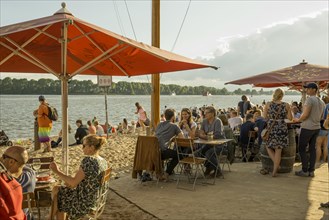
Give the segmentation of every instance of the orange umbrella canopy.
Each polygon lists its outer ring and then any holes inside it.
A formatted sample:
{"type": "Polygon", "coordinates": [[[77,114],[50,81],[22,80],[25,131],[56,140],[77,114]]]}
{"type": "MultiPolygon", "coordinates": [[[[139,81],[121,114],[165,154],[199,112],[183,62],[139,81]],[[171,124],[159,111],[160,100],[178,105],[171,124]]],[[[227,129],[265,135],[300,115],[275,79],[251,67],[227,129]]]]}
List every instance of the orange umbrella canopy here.
{"type": "Polygon", "coordinates": [[[68,11],[64,7],[52,16],[6,26],[0,28],[0,53],[1,57],[0,66],[0,72],[43,73],[51,73],[58,76],[64,74],[71,77],[77,74],[86,75],[138,76],[138,75],[158,73],[209,67],[217,69],[217,67],[207,65],[179,55],[169,52],[132,40],[86,22],[75,17],[68,11]]]}
{"type": "Polygon", "coordinates": [[[92,75],[133,76],[176,71],[210,67],[216,69],[217,67],[201,63],[188,58],[147,45],[124,37],[76,18],[65,8],[65,3],[62,3],[62,9],[58,11],[52,16],[6,26],[0,28],[0,72],[37,73],[50,73],[55,75],[62,81],[62,120],[63,142],[63,163],[65,172],[68,173],[68,79],[78,74],[83,75],[92,75]]]}
{"type": "Polygon", "coordinates": [[[326,86],[329,79],[329,66],[324,66],[308,64],[308,63],[304,61],[299,64],[294,66],[265,73],[259,74],[254,76],[232,81],[225,83],[228,84],[237,84],[235,85],[251,84],[256,87],[264,87],[266,88],[287,86],[296,89],[300,89],[305,83],[310,82],[317,82],[321,88],[326,86]]]}

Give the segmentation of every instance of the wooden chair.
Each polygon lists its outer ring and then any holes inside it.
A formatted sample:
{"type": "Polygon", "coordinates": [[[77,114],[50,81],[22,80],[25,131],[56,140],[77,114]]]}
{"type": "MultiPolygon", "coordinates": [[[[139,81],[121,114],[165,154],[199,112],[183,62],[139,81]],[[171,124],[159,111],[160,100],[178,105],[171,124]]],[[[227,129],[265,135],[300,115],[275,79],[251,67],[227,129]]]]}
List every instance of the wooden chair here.
{"type": "MultiPolygon", "coordinates": [[[[32,215],[33,213],[32,207],[33,208],[37,208],[37,203],[36,201],[34,192],[25,192],[27,193],[23,193],[23,195],[22,208],[24,209],[28,208],[29,210],[29,214],[32,215]]],[[[38,216],[39,218],[40,220],[40,215],[38,216]]]]}
{"type": "Polygon", "coordinates": [[[111,171],[111,168],[109,168],[102,172],[101,186],[99,191],[98,192],[97,200],[96,202],[96,206],[86,217],[90,218],[88,219],[90,220],[94,220],[98,219],[103,212],[105,207],[109,190],[109,183],[111,171]]]}
{"type": "Polygon", "coordinates": [[[250,157],[253,153],[252,151],[253,151],[255,144],[255,142],[257,138],[257,132],[255,131],[249,131],[248,138],[248,143],[246,147],[244,157],[243,155],[242,160],[245,159],[247,163],[250,157]]]}
{"type": "Polygon", "coordinates": [[[179,161],[179,168],[180,172],[177,179],[176,187],[179,188],[180,179],[183,174],[187,175],[189,183],[192,178],[193,183],[193,187],[192,190],[195,190],[195,184],[200,174],[203,178],[205,180],[203,165],[206,160],[206,158],[202,158],[194,156],[194,143],[193,139],[187,138],[175,138],[174,140],[176,145],[177,153],[179,161]]]}

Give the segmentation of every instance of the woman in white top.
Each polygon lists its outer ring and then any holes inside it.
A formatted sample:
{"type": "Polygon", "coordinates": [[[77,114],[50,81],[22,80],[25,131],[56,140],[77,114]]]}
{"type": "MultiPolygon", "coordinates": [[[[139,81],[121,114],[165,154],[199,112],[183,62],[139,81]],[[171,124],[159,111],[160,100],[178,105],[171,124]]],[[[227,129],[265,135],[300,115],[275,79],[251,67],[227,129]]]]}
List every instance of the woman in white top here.
{"type": "Polygon", "coordinates": [[[96,128],[96,134],[97,136],[101,136],[104,135],[104,130],[102,126],[100,125],[99,125],[98,121],[94,121],[94,125],[96,128]]]}
{"type": "Polygon", "coordinates": [[[195,137],[196,130],[197,126],[197,124],[193,121],[192,116],[191,110],[187,108],[183,108],[181,111],[181,117],[179,125],[180,128],[183,132],[185,138],[190,138],[194,139],[195,137]]]}

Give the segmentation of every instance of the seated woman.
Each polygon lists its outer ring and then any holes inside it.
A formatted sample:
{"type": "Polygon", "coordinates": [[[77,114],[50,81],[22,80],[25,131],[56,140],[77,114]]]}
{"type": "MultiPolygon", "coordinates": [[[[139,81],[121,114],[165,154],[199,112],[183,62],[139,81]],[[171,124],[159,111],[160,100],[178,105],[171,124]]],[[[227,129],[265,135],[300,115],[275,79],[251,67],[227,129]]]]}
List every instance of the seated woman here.
{"type": "Polygon", "coordinates": [[[106,170],[108,166],[107,161],[103,158],[99,156],[99,152],[102,147],[108,143],[105,138],[94,135],[88,135],[83,138],[83,152],[85,156],[82,161],[79,169],[74,177],[69,176],[60,171],[55,162],[50,164],[50,168],[59,178],[65,182],[66,186],[57,186],[53,188],[53,202],[50,217],[51,220],[55,214],[58,219],[66,219],[66,213],[69,215],[70,219],[78,219],[89,213],[96,206],[97,194],[101,187],[100,183],[102,176],[102,172],[106,170]]]}
{"type": "Polygon", "coordinates": [[[183,108],[181,111],[181,116],[179,124],[180,129],[183,131],[185,139],[186,138],[190,138],[194,139],[195,137],[196,130],[197,126],[197,124],[193,121],[192,116],[191,110],[187,108],[183,108]]]}
{"type": "Polygon", "coordinates": [[[99,121],[94,121],[94,125],[96,129],[96,135],[98,136],[102,136],[106,133],[103,132],[105,132],[103,128],[98,122],[99,121]]]}

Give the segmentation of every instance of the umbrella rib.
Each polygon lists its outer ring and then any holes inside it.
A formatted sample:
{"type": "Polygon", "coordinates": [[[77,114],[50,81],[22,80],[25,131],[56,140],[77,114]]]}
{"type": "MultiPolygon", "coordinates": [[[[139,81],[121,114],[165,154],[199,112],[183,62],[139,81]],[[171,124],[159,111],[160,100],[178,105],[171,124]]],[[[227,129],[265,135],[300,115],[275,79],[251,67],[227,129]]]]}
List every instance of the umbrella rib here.
{"type": "MultiPolygon", "coordinates": [[[[100,60],[93,62],[95,63],[91,63],[87,66],[85,65],[86,67],[80,71],[83,71],[92,67],[105,60],[124,50],[129,46],[127,44],[126,46],[118,50],[111,54],[106,55],[106,56],[101,59],[98,59],[100,60]]],[[[72,77],[76,75],[78,73],[74,73],[73,75],[72,73],[72,77]]]]}
{"type": "Polygon", "coordinates": [[[110,58],[108,59],[122,72],[127,76],[129,76],[129,74],[117,63],[112,59],[110,58]]]}
{"type": "Polygon", "coordinates": [[[38,32],[43,34],[55,40],[56,41],[60,40],[59,39],[52,35],[46,32],[44,31],[46,30],[41,30],[37,28],[35,28],[36,32],[37,30],[38,32]]]}
{"type": "Polygon", "coordinates": [[[115,49],[121,45],[119,43],[115,45],[106,51],[95,58],[83,66],[79,68],[79,69],[72,73],[72,77],[79,73],[80,72],[81,72],[91,67],[93,63],[94,63],[104,56],[107,53],[115,49]]]}
{"type": "Polygon", "coordinates": [[[70,42],[77,40],[81,38],[86,37],[89,35],[96,33],[97,31],[94,31],[96,30],[86,33],[82,33],[84,34],[71,39],[70,42]]]}
{"type": "MultiPolygon", "coordinates": [[[[58,76],[58,74],[53,70],[45,64],[42,61],[35,57],[23,48],[9,38],[5,37],[6,40],[11,43],[26,54],[28,56],[38,63],[46,69],[46,70],[55,75],[58,76]]],[[[17,54],[19,54],[19,51],[16,51],[17,54]]]]}
{"type": "Polygon", "coordinates": [[[101,49],[99,45],[94,42],[89,36],[89,35],[94,33],[96,32],[95,30],[91,32],[87,33],[86,33],[75,23],[74,22],[74,26],[84,35],[77,37],[80,38],[84,36],[91,42],[102,52],[103,52],[105,51],[101,49]]]}
{"type": "Polygon", "coordinates": [[[47,67],[40,64],[25,55],[24,55],[7,45],[2,42],[0,42],[0,46],[1,45],[5,47],[10,50],[17,55],[37,66],[42,69],[55,75],[57,76],[59,75],[54,72],[51,72],[47,67]]]}
{"type": "MultiPolygon", "coordinates": [[[[40,32],[36,34],[24,43],[21,47],[23,48],[36,38],[41,34],[40,32]]],[[[14,53],[9,54],[6,58],[1,61],[0,64],[1,66],[4,63],[13,56],[14,56],[16,52],[12,52],[14,53]]],[[[47,25],[49,26],[46,26],[43,30],[49,29],[48,28],[52,25],[47,25]]],[[[15,51],[19,51],[17,48],[15,51]]],[[[7,38],[5,37],[4,37],[5,39],[7,38]]]]}

